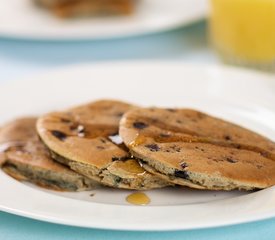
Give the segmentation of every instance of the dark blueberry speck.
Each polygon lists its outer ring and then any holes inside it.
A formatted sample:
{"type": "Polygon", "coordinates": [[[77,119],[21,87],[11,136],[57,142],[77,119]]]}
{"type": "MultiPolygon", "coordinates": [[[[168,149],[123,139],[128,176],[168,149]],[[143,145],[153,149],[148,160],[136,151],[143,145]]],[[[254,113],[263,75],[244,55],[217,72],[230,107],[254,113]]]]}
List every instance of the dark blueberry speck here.
{"type": "Polygon", "coordinates": [[[170,149],[174,152],[181,152],[181,148],[176,145],[172,145],[171,147],[170,145],[170,149]]]}
{"type": "Polygon", "coordinates": [[[228,135],[224,136],[224,139],[228,141],[232,140],[230,139],[232,138],[228,135]]]}
{"type": "Polygon", "coordinates": [[[147,148],[152,152],[156,152],[160,150],[160,147],[156,144],[149,144],[144,146],[147,148]]]}
{"type": "Polygon", "coordinates": [[[205,149],[201,148],[197,146],[195,146],[196,151],[197,150],[201,150],[199,151],[205,152],[205,149]]]}
{"type": "Polygon", "coordinates": [[[53,136],[54,136],[60,140],[63,141],[67,138],[67,135],[64,133],[60,131],[56,130],[52,130],[51,132],[53,136]]]}
{"type": "Polygon", "coordinates": [[[188,167],[188,164],[185,162],[181,162],[180,165],[183,169],[184,168],[188,167]]]}
{"type": "Polygon", "coordinates": [[[134,121],[133,126],[138,129],[143,129],[148,127],[148,125],[142,122],[135,122],[134,121]]]}
{"type": "Polygon", "coordinates": [[[185,171],[175,170],[175,174],[174,172],[175,177],[183,178],[184,179],[189,179],[189,175],[188,175],[187,171],[185,171]]]}
{"type": "Polygon", "coordinates": [[[114,181],[115,181],[116,184],[119,184],[122,180],[123,179],[119,177],[115,177],[114,181]]]}
{"type": "Polygon", "coordinates": [[[266,158],[270,155],[266,152],[261,152],[261,154],[260,152],[261,156],[262,156],[266,158]]]}

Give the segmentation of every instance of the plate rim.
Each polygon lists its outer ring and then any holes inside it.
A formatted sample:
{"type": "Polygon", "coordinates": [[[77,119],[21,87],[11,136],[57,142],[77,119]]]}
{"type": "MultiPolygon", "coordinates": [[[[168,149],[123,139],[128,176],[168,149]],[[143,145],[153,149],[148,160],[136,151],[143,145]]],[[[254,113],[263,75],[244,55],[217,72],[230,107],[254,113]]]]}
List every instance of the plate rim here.
{"type": "MultiPolygon", "coordinates": [[[[208,9],[206,8],[203,10],[205,11],[197,12],[192,16],[187,19],[182,18],[180,19],[174,19],[174,21],[170,21],[168,24],[164,24],[155,26],[151,26],[150,28],[143,29],[129,30],[129,29],[125,32],[102,34],[102,33],[98,35],[86,33],[77,35],[75,34],[70,34],[60,35],[56,36],[52,33],[46,33],[40,32],[38,36],[36,33],[30,33],[28,32],[24,34],[13,31],[2,30],[0,25],[0,36],[5,39],[9,39],[29,41],[52,41],[56,42],[65,41],[79,41],[84,40],[82,41],[95,40],[107,40],[127,38],[139,36],[144,36],[177,29],[181,27],[184,27],[189,25],[203,20],[207,15],[208,9]]],[[[200,0],[203,5],[207,0],[200,0]]]]}
{"type": "MultiPolygon", "coordinates": [[[[0,210],[14,214],[38,220],[55,223],[66,225],[82,227],[90,228],[107,229],[117,230],[140,231],[159,231],[182,230],[208,228],[225,226],[257,221],[265,219],[272,218],[275,216],[275,207],[274,211],[265,213],[260,216],[257,216],[251,219],[241,220],[236,219],[230,222],[217,224],[215,225],[207,224],[199,226],[187,227],[174,226],[170,226],[166,228],[162,226],[162,228],[158,227],[141,227],[139,226],[135,228],[133,226],[123,227],[118,225],[112,226],[105,226],[93,224],[93,226],[85,226],[82,224],[79,225],[75,223],[63,221],[63,222],[59,220],[41,216],[38,214],[34,214],[26,213],[22,210],[17,209],[17,210],[3,205],[0,198],[0,210]]],[[[53,75],[57,73],[61,73],[70,69],[68,72],[73,71],[72,69],[86,69],[96,65],[99,66],[115,66],[113,67],[122,66],[126,64],[133,66],[141,64],[150,65],[162,64],[164,65],[168,64],[170,66],[176,64],[176,63],[187,68],[190,67],[196,68],[201,67],[210,69],[214,69],[222,71],[230,71],[254,74],[258,74],[258,76],[266,76],[267,78],[272,77],[268,74],[264,74],[248,70],[237,69],[233,67],[229,67],[219,66],[216,65],[183,63],[178,61],[132,61],[130,62],[124,61],[120,62],[115,62],[91,64],[82,64],[74,65],[74,67],[70,66],[63,67],[56,70],[49,71],[45,74],[37,74],[37,76],[31,77],[27,77],[23,78],[31,82],[40,77],[46,78],[53,75]]],[[[15,80],[10,83],[5,83],[0,86],[6,86],[7,88],[16,86],[20,81],[15,80]]],[[[272,187],[271,190],[275,197],[275,187],[272,187]]],[[[78,202],[78,200],[70,199],[70,201],[78,202]]],[[[159,208],[160,207],[153,206],[149,208],[159,208]]],[[[11,178],[9,182],[16,181],[11,178]]],[[[11,184],[15,184],[18,182],[14,182],[11,184]]],[[[266,79],[261,79],[262,82],[266,79]]],[[[93,202],[88,204],[94,204],[93,202]]],[[[265,191],[270,189],[266,189],[265,191]]],[[[126,206],[127,208],[130,206],[126,206]]]]}

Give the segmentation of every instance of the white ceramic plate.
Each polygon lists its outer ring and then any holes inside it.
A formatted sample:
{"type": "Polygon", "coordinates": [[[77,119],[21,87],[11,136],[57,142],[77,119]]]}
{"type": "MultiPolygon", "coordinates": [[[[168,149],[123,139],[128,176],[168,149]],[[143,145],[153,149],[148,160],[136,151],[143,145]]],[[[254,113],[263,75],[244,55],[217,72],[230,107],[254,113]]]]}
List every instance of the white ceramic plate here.
{"type": "Polygon", "coordinates": [[[136,12],[133,16],[99,18],[99,17],[83,19],[65,20],[57,19],[47,12],[34,6],[33,0],[0,0],[0,35],[11,37],[38,39],[58,40],[75,39],[93,39],[118,37],[141,34],[174,28],[183,25],[202,19],[206,16],[207,8],[207,0],[196,0],[196,4],[191,0],[141,0],[136,12]]]}
{"type": "MultiPolygon", "coordinates": [[[[194,65],[188,65],[177,62],[134,62],[130,63],[114,63],[68,67],[55,72],[1,86],[0,91],[0,123],[4,122],[17,116],[29,114],[38,114],[101,98],[111,98],[120,99],[147,106],[154,105],[172,107],[193,107],[245,126],[275,140],[275,79],[271,76],[229,68],[194,65]]],[[[177,188],[148,191],[147,195],[151,198],[151,204],[147,206],[136,206],[126,203],[125,198],[131,191],[103,188],[89,192],[75,193],[61,193],[42,189],[29,184],[24,184],[12,179],[0,171],[0,209],[11,213],[51,222],[77,226],[110,229],[139,230],[164,230],[189,229],[211,227],[247,222],[275,216],[275,187],[252,193],[234,191],[228,192],[203,191],[177,188]],[[91,197],[92,192],[96,196],[91,197]]]]}

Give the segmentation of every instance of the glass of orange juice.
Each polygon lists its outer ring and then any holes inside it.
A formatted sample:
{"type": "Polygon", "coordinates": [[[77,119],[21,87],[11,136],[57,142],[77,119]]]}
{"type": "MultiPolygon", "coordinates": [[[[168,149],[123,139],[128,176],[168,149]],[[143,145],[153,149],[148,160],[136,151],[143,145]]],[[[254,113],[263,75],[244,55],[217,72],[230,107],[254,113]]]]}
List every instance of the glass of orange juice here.
{"type": "Polygon", "coordinates": [[[250,66],[263,69],[275,71],[275,0],[211,0],[210,29],[210,35],[211,41],[222,57],[225,62],[241,65],[250,66]]]}

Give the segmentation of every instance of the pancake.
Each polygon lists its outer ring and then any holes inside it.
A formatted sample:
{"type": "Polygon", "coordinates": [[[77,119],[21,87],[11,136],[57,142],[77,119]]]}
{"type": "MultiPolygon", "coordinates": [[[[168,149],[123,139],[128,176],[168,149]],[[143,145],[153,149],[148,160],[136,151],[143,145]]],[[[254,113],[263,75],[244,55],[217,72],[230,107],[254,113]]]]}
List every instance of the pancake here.
{"type": "Polygon", "coordinates": [[[243,189],[247,190],[260,189],[269,187],[275,184],[275,167],[274,154],[275,144],[266,138],[258,134],[239,126],[211,116],[201,112],[189,109],[164,109],[156,108],[140,109],[142,108],[129,111],[123,117],[120,122],[119,134],[133,155],[141,161],[143,167],[148,171],[164,179],[173,183],[200,189],[223,190],[243,189]]]}
{"type": "Polygon", "coordinates": [[[96,182],[74,172],[67,167],[53,161],[44,145],[40,141],[36,132],[35,126],[36,122],[36,118],[28,117],[30,118],[23,118],[17,119],[6,124],[0,131],[0,163],[1,167],[7,174],[20,181],[28,181],[43,187],[50,189],[62,191],[80,191],[92,189],[96,186],[96,182]]]}
{"type": "Polygon", "coordinates": [[[123,102],[107,100],[101,100],[70,109],[63,112],[53,112],[41,117],[37,122],[37,131],[45,145],[50,149],[53,158],[62,163],[67,165],[75,171],[101,183],[108,186],[127,189],[150,189],[163,187],[169,185],[168,183],[156,176],[147,172],[140,166],[139,162],[130,158],[129,152],[118,135],[118,127],[120,119],[125,112],[136,107],[123,102]]]}
{"type": "Polygon", "coordinates": [[[34,0],[37,4],[51,11],[55,15],[62,18],[82,17],[98,15],[129,15],[133,13],[135,9],[136,1],[132,0],[34,0]]]}

